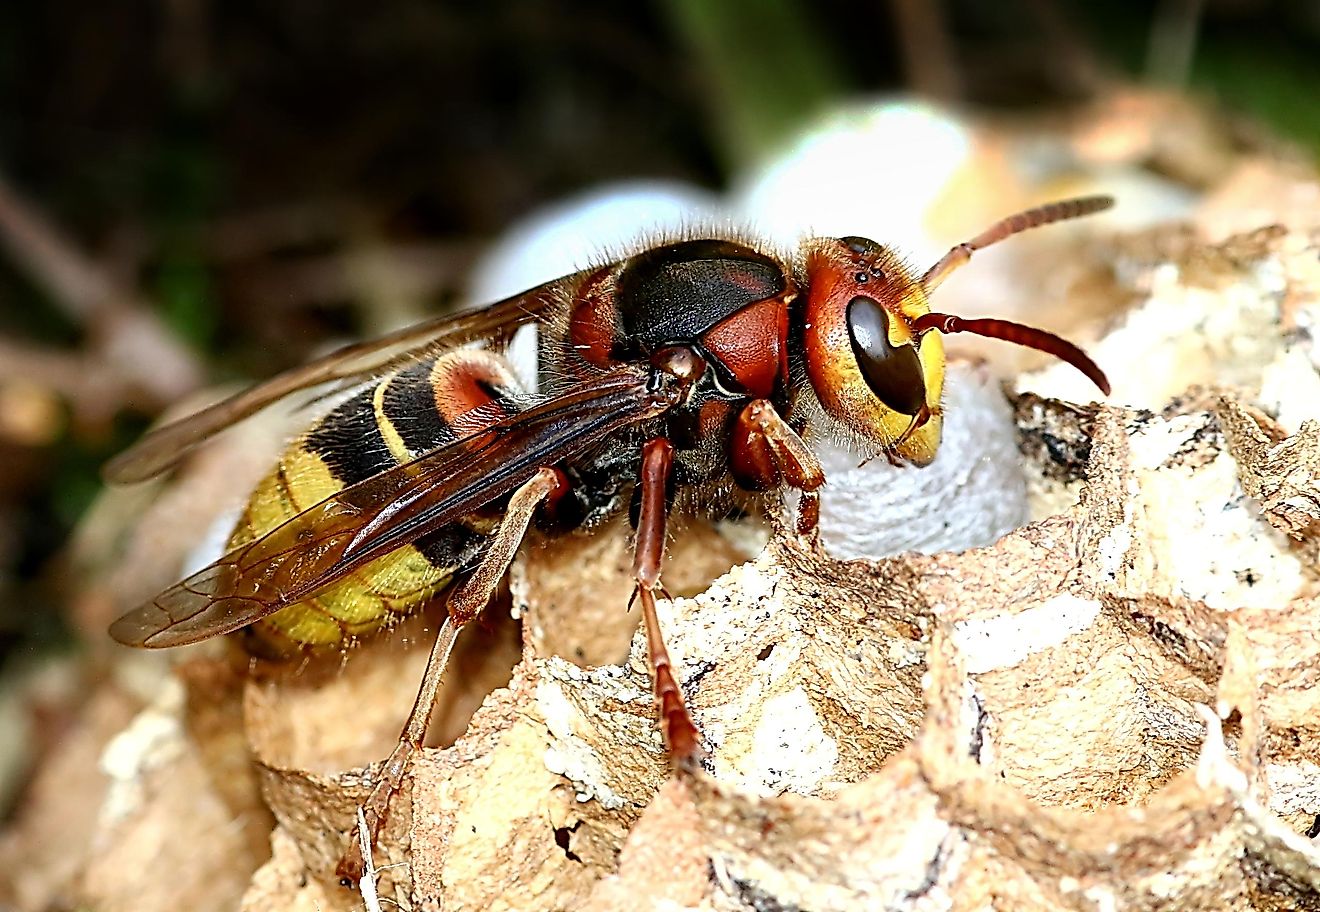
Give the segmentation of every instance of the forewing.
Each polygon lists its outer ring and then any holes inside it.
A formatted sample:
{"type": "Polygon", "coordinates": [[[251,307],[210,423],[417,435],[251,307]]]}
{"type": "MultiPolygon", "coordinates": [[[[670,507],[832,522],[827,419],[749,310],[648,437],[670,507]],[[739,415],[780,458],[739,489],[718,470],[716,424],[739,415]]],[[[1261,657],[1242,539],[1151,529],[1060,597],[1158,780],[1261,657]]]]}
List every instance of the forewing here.
{"type": "Polygon", "coordinates": [[[420,323],[370,341],[345,346],[317,360],[290,369],[193,414],[152,431],[104,466],[105,479],[121,485],[146,480],[166,471],[197,444],[284,397],[307,388],[331,383],[342,389],[384,369],[396,361],[413,357],[418,350],[437,346],[457,346],[483,338],[506,337],[519,326],[536,321],[561,297],[562,291],[578,277],[568,276],[489,306],[420,323]]]}
{"type": "Polygon", "coordinates": [[[603,436],[672,408],[678,399],[670,390],[649,391],[645,373],[629,369],[610,373],[453,443],[342,490],[263,536],[239,548],[116,621],[109,632],[124,645],[159,647],[183,645],[235,630],[311,596],[367,562],[454,521],[521,485],[540,467],[570,459],[599,444],[603,436]]]}

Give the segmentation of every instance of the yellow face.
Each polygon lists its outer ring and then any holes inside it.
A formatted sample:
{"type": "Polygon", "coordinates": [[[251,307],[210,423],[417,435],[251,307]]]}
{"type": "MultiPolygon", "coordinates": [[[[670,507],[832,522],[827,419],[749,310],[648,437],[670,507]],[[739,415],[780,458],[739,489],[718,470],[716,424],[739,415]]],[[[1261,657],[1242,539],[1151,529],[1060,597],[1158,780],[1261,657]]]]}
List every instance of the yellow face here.
{"type": "Polygon", "coordinates": [[[944,375],[944,352],[940,335],[930,332],[916,339],[911,322],[931,309],[919,280],[889,250],[863,238],[820,239],[810,242],[807,263],[808,284],[804,334],[804,354],[809,381],[826,411],[854,432],[887,452],[921,467],[933,461],[941,436],[940,401],[944,375]]]}

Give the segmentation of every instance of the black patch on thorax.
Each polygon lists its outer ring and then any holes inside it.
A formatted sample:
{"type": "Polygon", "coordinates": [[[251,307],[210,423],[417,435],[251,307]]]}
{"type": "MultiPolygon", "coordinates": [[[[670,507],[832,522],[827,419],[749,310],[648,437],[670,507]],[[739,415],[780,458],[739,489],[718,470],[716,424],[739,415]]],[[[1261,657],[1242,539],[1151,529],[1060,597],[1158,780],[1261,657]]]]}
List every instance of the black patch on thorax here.
{"type": "Polygon", "coordinates": [[[665,344],[694,341],[715,325],[750,304],[776,296],[786,289],[786,277],[775,260],[740,244],[716,240],[692,240],[654,248],[630,259],[616,281],[616,297],[621,333],[621,346],[626,352],[648,354],[665,344]]]}

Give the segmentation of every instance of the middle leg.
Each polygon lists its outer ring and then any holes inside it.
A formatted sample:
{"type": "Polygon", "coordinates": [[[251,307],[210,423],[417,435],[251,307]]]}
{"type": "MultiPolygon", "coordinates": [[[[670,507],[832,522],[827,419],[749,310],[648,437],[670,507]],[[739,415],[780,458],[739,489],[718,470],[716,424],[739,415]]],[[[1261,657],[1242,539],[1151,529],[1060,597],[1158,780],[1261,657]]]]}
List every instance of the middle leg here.
{"type": "Polygon", "coordinates": [[[672,761],[677,769],[690,769],[695,767],[701,755],[699,733],[684,702],[663,637],[656,608],[656,591],[663,593],[660,578],[665,544],[668,508],[667,491],[672,470],[674,448],[664,437],[656,437],[644,444],[640,477],[640,512],[637,527],[633,571],[636,586],[633,599],[641,603],[656,702],[659,710],[661,730],[672,761]]]}

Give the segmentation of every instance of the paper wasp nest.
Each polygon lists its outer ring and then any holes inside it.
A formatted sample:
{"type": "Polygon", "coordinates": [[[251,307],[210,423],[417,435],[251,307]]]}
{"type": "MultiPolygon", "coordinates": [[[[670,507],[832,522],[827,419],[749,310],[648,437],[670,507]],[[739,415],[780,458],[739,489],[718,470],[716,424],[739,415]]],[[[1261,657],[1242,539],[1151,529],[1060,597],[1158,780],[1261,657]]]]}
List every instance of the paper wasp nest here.
{"type": "MultiPolygon", "coordinates": [[[[1118,401],[1144,396],[1147,407],[1073,407],[1026,392],[1013,400],[1036,518],[985,549],[842,564],[776,537],[754,561],[736,566],[699,595],[661,608],[686,691],[710,750],[707,774],[668,783],[638,639],[625,666],[579,667],[554,652],[592,664],[620,659],[629,635],[625,540],[619,529],[530,553],[519,568],[514,594],[524,604],[524,648],[509,685],[487,698],[454,748],[429,752],[415,770],[411,806],[392,821],[378,875],[381,895],[415,908],[961,909],[966,908],[1305,908],[1320,905],[1320,852],[1305,835],[1320,812],[1316,571],[1320,524],[1320,423],[1286,426],[1269,417],[1315,414],[1309,329],[1316,321],[1320,242],[1302,233],[1260,232],[1213,246],[1176,242],[1148,259],[1116,253],[1150,297],[1118,320],[1097,350],[1121,345],[1139,373],[1118,377],[1118,401]],[[1180,321],[1217,330],[1190,334],[1180,321]]],[[[365,787],[360,772],[337,772],[384,753],[419,672],[425,644],[403,652],[396,642],[362,650],[337,674],[247,684],[245,722],[275,821],[274,852],[246,892],[247,909],[350,908],[363,900],[331,886],[330,873],[365,787]]],[[[675,588],[691,590],[735,556],[707,530],[678,535],[671,559],[675,588]]],[[[499,631],[489,631],[482,651],[499,652],[499,631]]],[[[1053,376],[1021,381],[1046,390],[1053,376]]]]}
{"type": "MultiPolygon", "coordinates": [[[[1010,399],[1030,520],[984,548],[841,562],[777,536],[748,563],[717,533],[699,524],[674,535],[665,581],[685,597],[660,606],[671,651],[709,752],[705,773],[671,779],[656,730],[642,644],[627,614],[627,540],[621,528],[556,543],[521,557],[512,585],[523,631],[493,619],[460,655],[437,727],[454,746],[426,751],[386,830],[377,860],[376,900],[334,886],[332,871],[367,785],[362,765],[387,754],[426,658],[425,621],[327,667],[248,679],[218,659],[200,658],[101,755],[115,782],[78,838],[86,843],[71,895],[99,909],[356,909],[369,900],[408,909],[970,910],[975,909],[1320,909],[1320,745],[1320,351],[1320,234],[1270,228],[1209,245],[1172,230],[1119,240],[1096,254],[1087,293],[1106,302],[1092,348],[1116,380],[1112,404],[1077,408],[1050,396],[1073,396],[1062,371],[1020,377],[1010,399]],[[513,677],[483,699],[484,680],[513,677]],[[244,762],[252,749],[261,799],[244,762]]],[[[48,795],[17,823],[17,834],[49,833],[64,796],[48,795]]]]}

